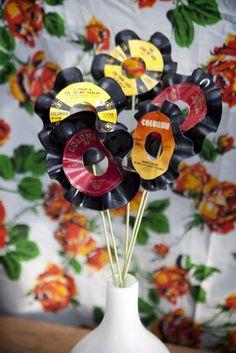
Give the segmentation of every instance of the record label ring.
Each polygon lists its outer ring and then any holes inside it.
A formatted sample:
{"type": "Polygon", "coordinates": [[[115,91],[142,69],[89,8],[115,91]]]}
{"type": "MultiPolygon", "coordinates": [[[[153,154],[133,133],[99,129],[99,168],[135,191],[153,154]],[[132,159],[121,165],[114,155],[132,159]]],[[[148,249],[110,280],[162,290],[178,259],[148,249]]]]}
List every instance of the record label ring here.
{"type": "Polygon", "coordinates": [[[181,131],[185,132],[192,128],[198,123],[206,116],[207,110],[207,105],[206,101],[205,96],[200,87],[195,84],[191,83],[182,83],[178,84],[175,84],[171,86],[167,87],[162,91],[153,99],[152,103],[160,107],[165,100],[176,104],[178,101],[186,103],[189,109],[188,114],[185,119],[181,125],[181,131]]]}
{"type": "Polygon", "coordinates": [[[158,84],[162,75],[164,67],[164,62],[162,54],[154,44],[146,41],[136,39],[132,39],[115,47],[109,54],[109,63],[105,65],[104,70],[105,75],[110,77],[117,81],[122,88],[125,95],[128,96],[132,96],[146,93],[158,84]]]}
{"type": "Polygon", "coordinates": [[[95,109],[100,120],[112,123],[116,123],[117,119],[117,111],[113,101],[109,94],[105,90],[98,86],[92,83],[88,82],[77,82],[69,85],[63,88],[55,97],[52,102],[49,114],[50,116],[50,120],[52,123],[57,122],[63,120],[68,117],[71,113],[71,108],[76,105],[86,105],[91,106],[95,109]]]}
{"type": "Polygon", "coordinates": [[[80,191],[88,195],[97,197],[109,192],[121,183],[123,179],[122,175],[118,167],[114,162],[111,154],[99,140],[95,132],[91,129],[85,129],[78,132],[67,142],[64,151],[62,163],[65,175],[73,186],[80,191]],[[97,149],[108,159],[108,167],[102,175],[94,175],[85,168],[83,155],[90,149],[97,149]]]}

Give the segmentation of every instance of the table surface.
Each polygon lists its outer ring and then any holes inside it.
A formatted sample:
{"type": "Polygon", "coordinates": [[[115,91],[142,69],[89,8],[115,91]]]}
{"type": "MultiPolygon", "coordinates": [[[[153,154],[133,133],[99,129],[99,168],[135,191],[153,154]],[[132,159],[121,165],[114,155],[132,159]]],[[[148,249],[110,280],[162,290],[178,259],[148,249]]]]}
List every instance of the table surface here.
{"type": "MultiPolygon", "coordinates": [[[[76,343],[90,331],[74,327],[73,327],[33,320],[23,319],[18,317],[8,316],[0,316],[0,352],[3,353],[69,353],[76,343]]],[[[203,352],[208,353],[205,351],[186,348],[171,345],[167,345],[171,353],[198,353],[203,352]]]]}

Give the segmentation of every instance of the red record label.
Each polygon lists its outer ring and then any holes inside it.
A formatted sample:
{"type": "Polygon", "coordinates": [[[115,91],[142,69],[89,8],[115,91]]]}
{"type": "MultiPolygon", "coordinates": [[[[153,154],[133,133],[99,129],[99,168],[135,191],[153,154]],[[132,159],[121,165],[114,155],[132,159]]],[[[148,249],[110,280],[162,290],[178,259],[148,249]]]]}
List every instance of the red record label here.
{"type": "Polygon", "coordinates": [[[99,140],[93,130],[89,129],[85,129],[75,134],[68,142],[64,150],[63,159],[63,169],[67,178],[74,187],[88,195],[97,197],[106,194],[117,186],[123,181],[123,177],[118,167],[115,163],[111,154],[99,140]],[[90,148],[94,148],[100,151],[108,160],[108,166],[103,175],[95,175],[89,172],[85,167],[83,157],[85,152],[90,148]]]}
{"type": "Polygon", "coordinates": [[[166,88],[159,94],[153,99],[152,103],[160,107],[164,101],[167,100],[170,102],[175,103],[178,101],[182,101],[188,105],[189,111],[187,116],[183,122],[180,127],[182,132],[186,132],[193,127],[203,119],[205,118],[207,111],[207,105],[204,93],[201,90],[196,84],[190,83],[184,83],[180,84],[176,84],[172,86],[166,88]]]}

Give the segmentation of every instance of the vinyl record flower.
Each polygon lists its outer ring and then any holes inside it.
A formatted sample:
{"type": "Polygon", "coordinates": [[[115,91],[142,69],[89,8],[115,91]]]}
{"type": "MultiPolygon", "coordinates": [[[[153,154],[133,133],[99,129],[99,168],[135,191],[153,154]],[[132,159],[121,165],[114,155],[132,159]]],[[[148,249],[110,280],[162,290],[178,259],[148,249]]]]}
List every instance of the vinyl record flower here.
{"type": "Polygon", "coordinates": [[[142,102],[139,106],[139,110],[135,117],[138,122],[137,127],[133,135],[135,144],[131,154],[126,162],[125,167],[130,170],[134,169],[141,175],[141,184],[143,188],[149,191],[153,191],[164,188],[178,176],[178,168],[180,164],[184,159],[189,158],[194,155],[193,145],[190,139],[183,135],[180,129],[180,125],[184,118],[179,109],[176,105],[165,101],[160,109],[152,104],[142,102]]]}
{"type": "Polygon", "coordinates": [[[140,183],[139,174],[122,169],[120,162],[133,146],[133,139],[124,125],[116,123],[117,113],[116,107],[122,107],[125,103],[125,96],[117,83],[109,78],[105,78],[101,81],[99,86],[86,82],[82,82],[82,74],[77,68],[71,68],[62,71],[57,77],[54,90],[48,94],[41,95],[36,102],[35,110],[44,122],[44,128],[39,134],[39,139],[48,153],[46,163],[48,172],[50,177],[59,181],[64,189],[64,197],[72,204],[98,210],[121,207],[132,199],[138,191],[140,183]],[[103,160],[108,164],[103,172],[98,174],[97,164],[103,160]],[[82,110],[71,115],[71,109],[76,103],[82,104],[82,110]],[[85,99],[87,104],[95,103],[92,110],[85,110],[83,103],[85,99]],[[98,100],[99,94],[105,103],[99,106],[95,104],[98,100]],[[114,116],[110,123],[105,120],[104,116],[114,116]],[[57,121],[54,125],[49,118],[57,121]],[[95,167],[96,171],[88,169],[95,167]]]}
{"type": "MultiPolygon", "coordinates": [[[[137,34],[130,30],[124,30],[116,34],[115,40],[116,46],[109,54],[101,54],[96,56],[93,61],[91,71],[93,76],[97,81],[103,77],[111,77],[117,81],[122,88],[125,95],[129,97],[136,96],[143,100],[155,97],[156,87],[164,74],[176,72],[177,64],[171,60],[171,45],[167,37],[166,37],[161,33],[157,32],[152,35],[148,41],[141,40],[137,34]]],[[[131,100],[129,100],[128,107],[130,106],[131,100]]]]}
{"type": "Polygon", "coordinates": [[[221,120],[222,108],[221,95],[220,90],[216,86],[212,79],[212,77],[200,69],[196,69],[190,76],[186,76],[174,73],[170,75],[165,76],[158,90],[157,87],[157,96],[153,99],[152,103],[160,107],[165,100],[173,103],[180,102],[182,103],[187,111],[187,115],[181,125],[181,131],[193,141],[195,153],[201,152],[203,141],[207,135],[212,132],[216,132],[221,120]]]}

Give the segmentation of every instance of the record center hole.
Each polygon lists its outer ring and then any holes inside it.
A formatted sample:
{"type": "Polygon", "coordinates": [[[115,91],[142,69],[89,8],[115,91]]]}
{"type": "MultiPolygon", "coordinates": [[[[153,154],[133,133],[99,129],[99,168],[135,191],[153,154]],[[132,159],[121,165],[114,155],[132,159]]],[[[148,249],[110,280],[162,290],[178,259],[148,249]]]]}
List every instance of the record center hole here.
{"type": "Polygon", "coordinates": [[[90,104],[85,102],[80,102],[82,103],[78,103],[71,107],[70,111],[70,115],[84,111],[94,111],[95,113],[96,109],[90,104]]]}
{"type": "Polygon", "coordinates": [[[96,148],[88,148],[90,149],[86,150],[83,156],[83,160],[85,168],[89,172],[94,175],[100,176],[104,175],[107,170],[108,166],[108,158],[100,151],[96,148]]]}
{"type": "Polygon", "coordinates": [[[142,76],[146,70],[146,66],[144,60],[143,62],[142,58],[136,57],[132,57],[127,59],[122,63],[122,70],[123,74],[129,78],[137,78],[142,76]]]}
{"type": "Polygon", "coordinates": [[[189,105],[185,102],[181,100],[178,100],[173,103],[176,104],[182,113],[184,117],[187,117],[189,115],[190,109],[189,105]]]}
{"type": "Polygon", "coordinates": [[[145,149],[148,155],[148,157],[150,160],[154,160],[159,158],[161,156],[163,148],[162,145],[162,135],[157,132],[151,132],[146,138],[145,145],[145,149]]]}

